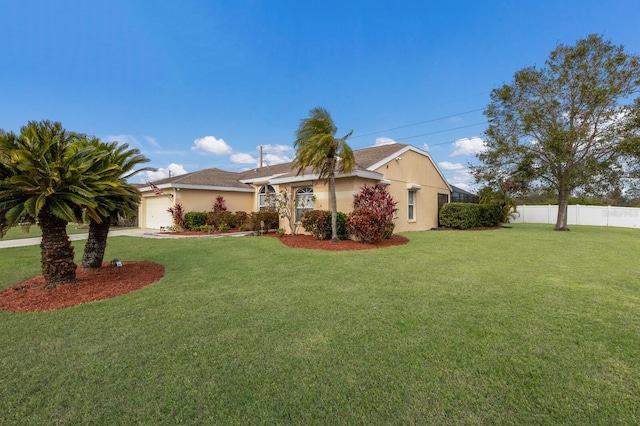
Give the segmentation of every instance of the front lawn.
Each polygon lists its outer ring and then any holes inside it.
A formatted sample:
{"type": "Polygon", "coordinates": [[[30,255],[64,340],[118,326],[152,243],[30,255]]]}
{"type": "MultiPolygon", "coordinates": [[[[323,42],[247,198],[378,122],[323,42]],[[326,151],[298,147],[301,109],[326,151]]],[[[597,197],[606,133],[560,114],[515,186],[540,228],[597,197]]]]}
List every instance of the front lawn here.
{"type": "MultiPolygon", "coordinates": [[[[42,237],[42,232],[38,225],[35,224],[28,227],[28,228],[20,226],[13,227],[8,230],[7,234],[0,239],[0,241],[18,239],[42,237]]],[[[78,224],[73,224],[71,223],[66,226],[68,235],[75,234],[88,233],[88,225],[78,224]]]]}
{"type": "MultiPolygon", "coordinates": [[[[0,424],[532,424],[638,424],[640,418],[640,267],[635,259],[640,251],[639,230],[574,226],[569,233],[552,232],[552,225],[517,225],[512,228],[491,231],[431,232],[404,233],[411,241],[408,245],[369,251],[327,252],[287,248],[274,238],[257,237],[160,240],[126,237],[111,237],[105,259],[149,260],[166,266],[166,276],[154,285],[117,298],[52,312],[26,313],[0,312],[0,424]]],[[[40,274],[38,246],[0,249],[1,288],[40,274]]],[[[79,262],[84,242],[73,242],[79,262]]]]}

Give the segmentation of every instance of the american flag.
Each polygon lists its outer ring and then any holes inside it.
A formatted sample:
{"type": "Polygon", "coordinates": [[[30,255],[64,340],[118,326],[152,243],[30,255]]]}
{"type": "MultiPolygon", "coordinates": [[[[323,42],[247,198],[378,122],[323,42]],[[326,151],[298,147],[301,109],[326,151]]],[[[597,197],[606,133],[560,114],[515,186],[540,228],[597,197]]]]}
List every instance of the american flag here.
{"type": "Polygon", "coordinates": [[[162,191],[156,185],[151,182],[147,182],[149,183],[149,185],[156,195],[162,195],[162,191]]]}

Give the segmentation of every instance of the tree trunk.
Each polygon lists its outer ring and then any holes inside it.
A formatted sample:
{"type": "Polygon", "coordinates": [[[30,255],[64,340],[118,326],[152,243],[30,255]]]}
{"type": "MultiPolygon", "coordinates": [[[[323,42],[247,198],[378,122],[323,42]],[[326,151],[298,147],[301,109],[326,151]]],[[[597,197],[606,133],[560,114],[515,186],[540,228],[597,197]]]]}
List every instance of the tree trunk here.
{"type": "Polygon", "coordinates": [[[91,220],[89,227],[88,239],[83,253],[82,264],[83,269],[88,270],[92,270],[101,268],[107,244],[107,238],[110,227],[110,218],[103,218],[102,222],[98,223],[92,219],[91,220]]]}
{"type": "Polygon", "coordinates": [[[559,200],[557,220],[555,225],[554,230],[559,231],[570,231],[567,225],[568,211],[568,204],[570,192],[567,188],[561,188],[558,193],[559,195],[559,200]]]}
{"type": "Polygon", "coordinates": [[[332,216],[331,219],[332,235],[331,242],[339,242],[339,239],[337,235],[337,201],[335,183],[335,177],[332,172],[329,176],[329,186],[331,202],[331,212],[332,216]]]}
{"type": "Polygon", "coordinates": [[[74,249],[68,237],[66,230],[67,221],[56,217],[45,206],[38,215],[38,224],[42,231],[41,250],[41,263],[42,273],[45,280],[45,288],[51,289],[56,287],[56,285],[74,282],[76,278],[76,266],[74,262],[74,249]]]}

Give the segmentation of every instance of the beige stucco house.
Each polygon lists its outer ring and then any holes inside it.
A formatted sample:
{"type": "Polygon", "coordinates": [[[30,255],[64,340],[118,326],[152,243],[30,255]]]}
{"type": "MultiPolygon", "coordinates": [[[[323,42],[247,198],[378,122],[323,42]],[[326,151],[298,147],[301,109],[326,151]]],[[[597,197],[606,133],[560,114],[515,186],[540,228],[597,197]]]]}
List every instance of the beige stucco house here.
{"type": "MultiPolygon", "coordinates": [[[[230,172],[212,168],[160,180],[153,183],[163,192],[159,195],[148,185],[139,185],[142,196],[139,212],[139,227],[160,229],[172,225],[171,215],[166,210],[174,204],[180,203],[186,211],[210,211],[217,196],[223,195],[228,210],[252,212],[264,207],[268,201],[266,194],[286,190],[296,199],[297,217],[308,209],[330,210],[328,183],[326,179],[319,180],[318,175],[310,172],[298,175],[292,168],[292,162],[253,169],[242,172],[230,172]]],[[[397,204],[396,232],[430,229],[437,226],[439,209],[450,200],[451,189],[440,170],[427,152],[410,145],[400,144],[391,144],[353,151],[356,165],[352,173],[336,175],[337,210],[347,213],[352,210],[353,196],[365,183],[371,185],[379,184],[385,185],[397,204]]],[[[281,219],[280,226],[289,232],[287,221],[281,219]]]]}

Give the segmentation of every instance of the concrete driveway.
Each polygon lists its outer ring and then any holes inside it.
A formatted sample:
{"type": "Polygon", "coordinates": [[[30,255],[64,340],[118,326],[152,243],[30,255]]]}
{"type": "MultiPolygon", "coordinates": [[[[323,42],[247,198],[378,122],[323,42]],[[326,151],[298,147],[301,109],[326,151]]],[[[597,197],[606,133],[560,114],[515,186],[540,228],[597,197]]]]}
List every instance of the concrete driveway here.
{"type": "MultiPolygon", "coordinates": [[[[110,231],[108,235],[109,237],[120,236],[128,236],[154,238],[162,238],[159,230],[152,229],[132,228],[130,229],[116,230],[110,231]]],[[[41,241],[41,237],[37,237],[33,238],[26,238],[7,240],[0,239],[0,248],[18,247],[34,245],[39,245],[41,241]]],[[[71,241],[86,240],[88,236],[87,232],[80,234],[74,234],[68,236],[71,241]]]]}

